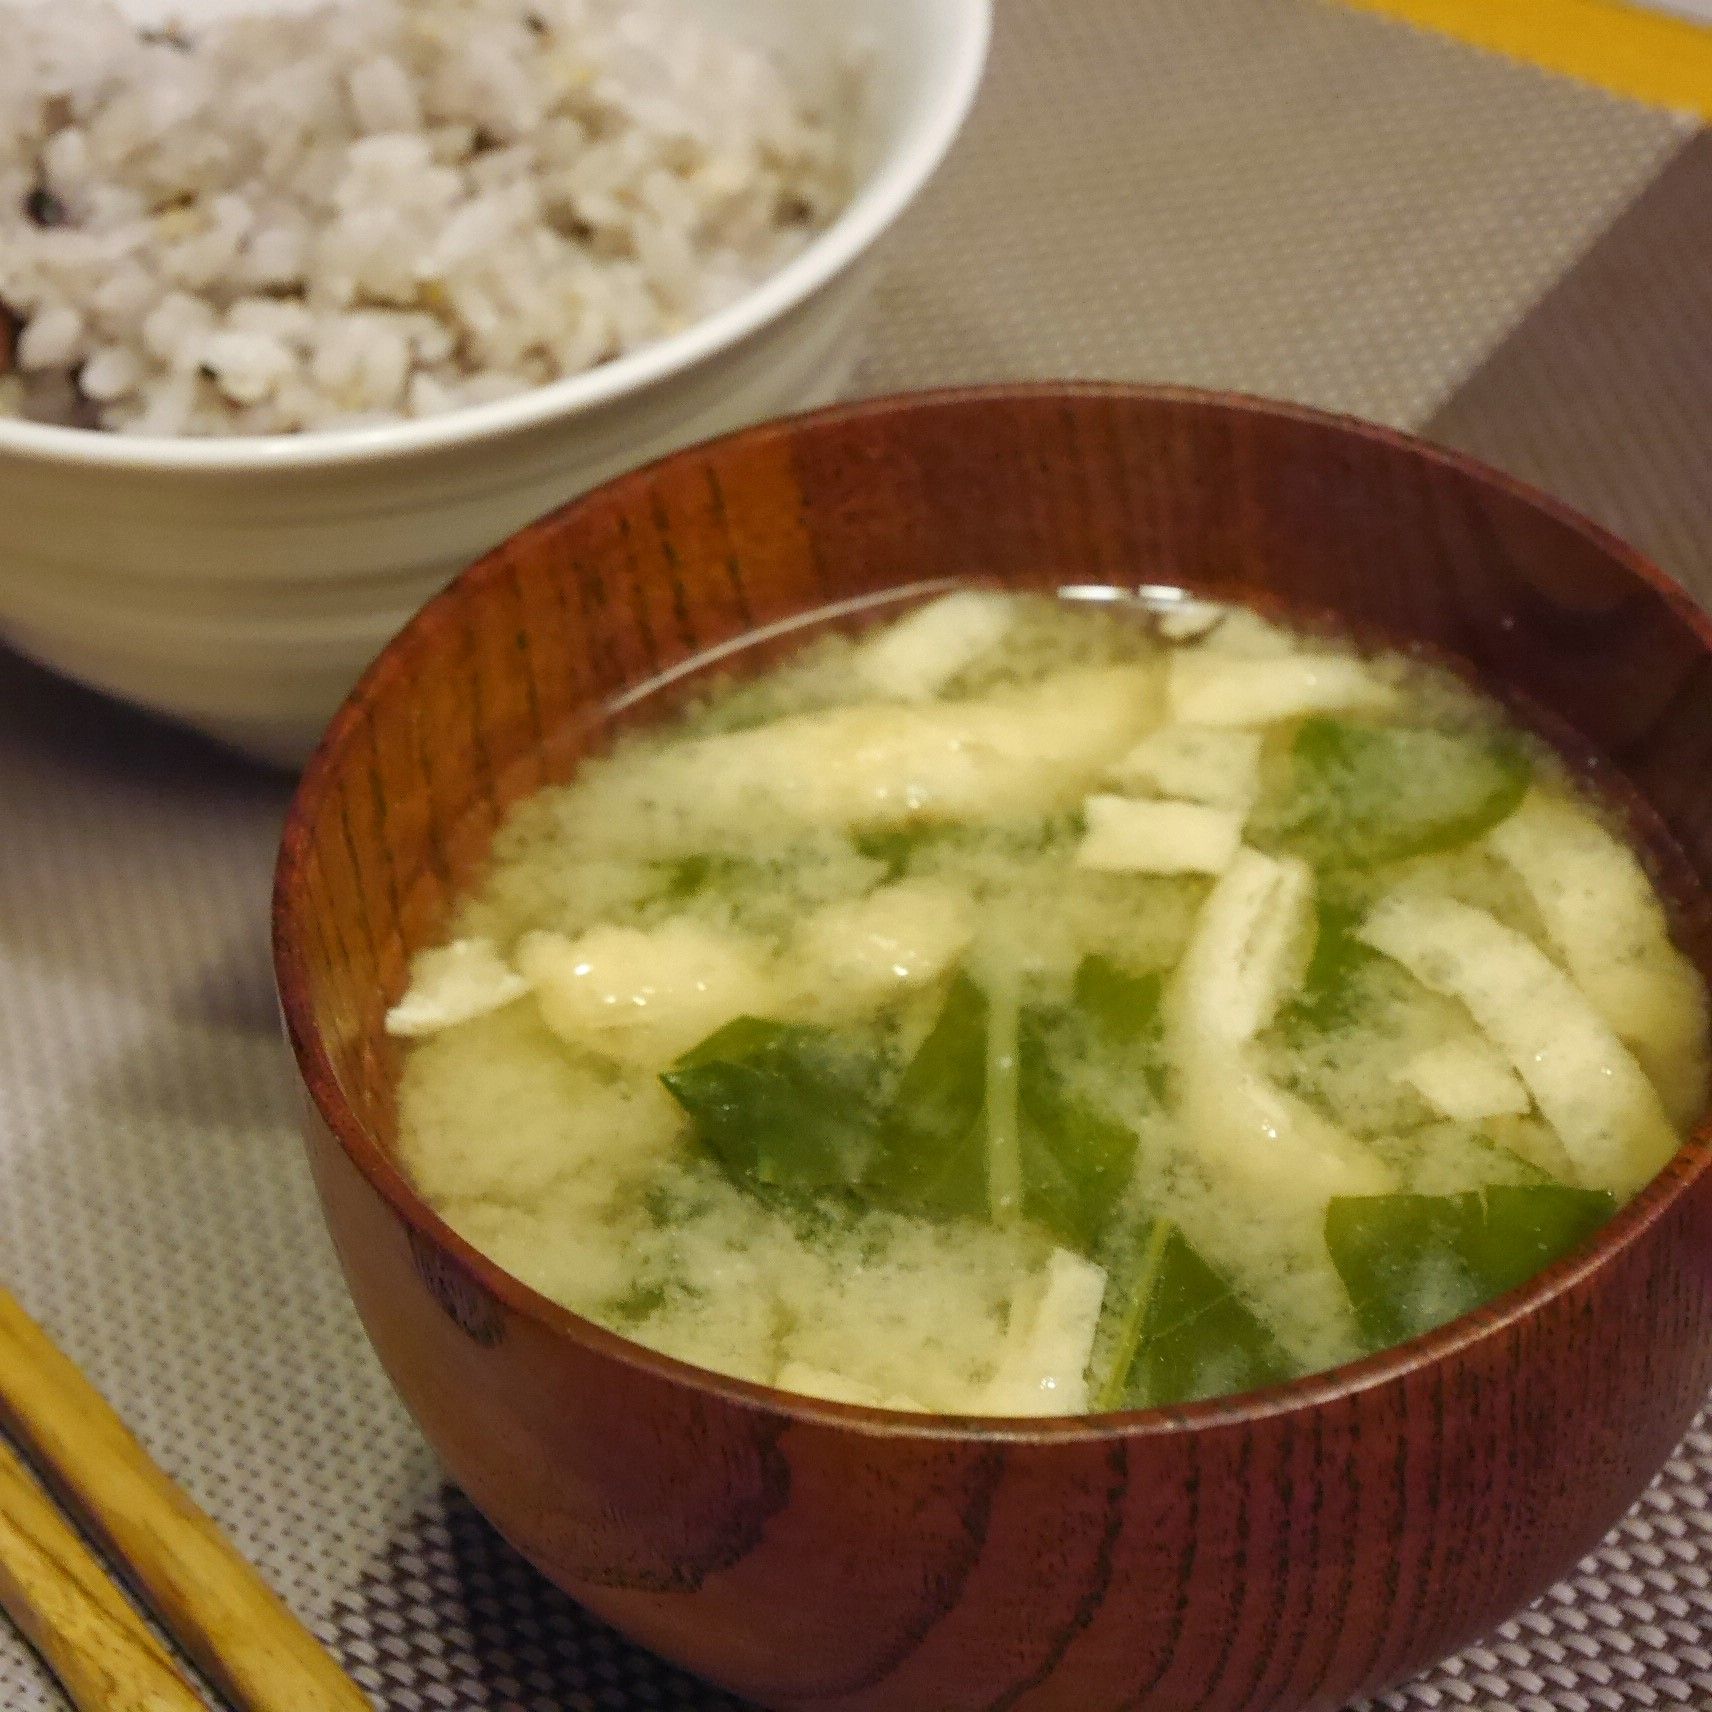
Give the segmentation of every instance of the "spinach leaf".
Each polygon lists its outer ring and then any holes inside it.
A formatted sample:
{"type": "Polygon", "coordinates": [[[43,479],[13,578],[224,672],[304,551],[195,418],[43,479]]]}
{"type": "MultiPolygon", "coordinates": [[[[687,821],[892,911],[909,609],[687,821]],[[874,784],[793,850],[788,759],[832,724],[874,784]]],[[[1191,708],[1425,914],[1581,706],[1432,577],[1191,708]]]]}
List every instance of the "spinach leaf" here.
{"type": "Polygon", "coordinates": [[[861,1180],[875,1149],[877,1063],[872,1055],[853,1051],[829,1030],[743,1016],[720,1029],[661,1075],[665,1087],[696,1122],[701,1138],[732,1180],[756,1189],[809,1191],[855,1187],[861,1180]]]}
{"type": "Polygon", "coordinates": [[[656,864],[656,871],[659,877],[659,896],[664,900],[678,901],[690,898],[718,883],[735,865],[730,859],[714,855],[697,853],[656,864]]]}
{"type": "MultiPolygon", "coordinates": [[[[961,974],[953,983],[935,1026],[903,1074],[879,1134],[877,1152],[861,1188],[874,1198],[910,1210],[985,1217],[989,1214],[987,1139],[985,1116],[988,1004],[979,986],[961,974]]],[[[1018,1064],[1018,1135],[1022,1176],[1022,1213],[1072,1248],[1091,1254],[1107,1215],[1127,1182],[1136,1146],[1135,1133],[1067,1094],[1052,1066],[1039,1013],[1030,1011],[1023,1017],[1018,1064]]]]}
{"type": "Polygon", "coordinates": [[[1366,912],[1363,902],[1322,881],[1317,891],[1316,908],[1317,929],[1314,950],[1299,990],[1280,1019],[1287,1030],[1323,1031],[1346,1022],[1359,1011],[1365,976],[1384,965],[1385,959],[1354,936],[1366,912]]]}
{"type": "Polygon", "coordinates": [[[1051,1061],[1038,1015],[1031,1013],[1024,1018],[1019,1057],[1019,1135],[1023,1176],[1023,1212],[1068,1247],[1092,1256],[1132,1174],[1139,1139],[1133,1130],[1067,1090],[1051,1061]]]}
{"type": "Polygon", "coordinates": [[[1147,1046],[1158,1042],[1162,1027],[1163,972],[1155,971],[1136,976],[1096,953],[1085,956],[1076,970],[1073,993],[1075,1006],[1103,1042],[1116,1046],[1147,1046]]]}
{"type": "Polygon", "coordinates": [[[1266,1326],[1169,1220],[1152,1219],[1126,1256],[1108,1257],[1110,1280],[1095,1349],[1104,1352],[1103,1372],[1096,1377],[1093,1406],[1097,1410],[1132,1409],[1235,1393],[1281,1382],[1295,1373],[1297,1367],[1266,1326]]]}
{"type": "Polygon", "coordinates": [[[985,1098],[987,1005],[979,987],[961,972],[953,981],[935,1025],[904,1070],[877,1135],[876,1151],[863,1180],[863,1189],[881,1202],[909,1209],[950,1214],[984,1215],[987,1205],[986,1160],[981,1117],[985,1098]]]}
{"type": "Polygon", "coordinates": [[[1282,779],[1258,812],[1250,834],[1256,841],[1301,855],[1317,865],[1363,866],[1450,849],[1475,839],[1514,811],[1528,788],[1531,769],[1526,756],[1514,745],[1425,728],[1362,724],[1315,716],[1299,726],[1282,779]]]}
{"type": "Polygon", "coordinates": [[[906,874],[913,859],[937,836],[943,836],[939,829],[918,822],[898,826],[878,828],[862,831],[854,835],[854,845],[859,855],[884,865],[886,880],[895,880],[906,874]]]}
{"type": "MultiPolygon", "coordinates": [[[[989,1139],[986,1126],[988,1001],[976,982],[959,973],[949,988],[937,1020],[885,1098],[885,1069],[875,1054],[854,1050],[831,1031],[746,1017],[724,1027],[667,1070],[662,1081],[696,1124],[702,1140],[732,1180],[754,1191],[847,1191],[870,1203],[924,1215],[989,1217],[989,1139]]],[[[1051,1062],[1042,1016],[1030,1011],[1023,1017],[1017,1067],[1017,1139],[1021,1170],[1021,1212],[1069,1247],[1091,1254],[1130,1176],[1138,1140],[1133,1131],[1069,1093],[1051,1062]]]]}
{"type": "Polygon", "coordinates": [[[1444,1196],[1405,1194],[1333,1198],[1324,1225],[1328,1249],[1347,1290],[1361,1330],[1370,1347],[1383,1348],[1417,1336],[1508,1291],[1577,1246],[1616,1210],[1611,1195],[1557,1184],[1502,1186],[1444,1196]]]}
{"type": "Polygon", "coordinates": [[[1470,1238],[1470,1260],[1492,1297],[1513,1289],[1583,1243],[1616,1212],[1616,1199],[1606,1192],[1551,1185],[1491,1186],[1483,1192],[1485,1217],[1470,1238]]]}

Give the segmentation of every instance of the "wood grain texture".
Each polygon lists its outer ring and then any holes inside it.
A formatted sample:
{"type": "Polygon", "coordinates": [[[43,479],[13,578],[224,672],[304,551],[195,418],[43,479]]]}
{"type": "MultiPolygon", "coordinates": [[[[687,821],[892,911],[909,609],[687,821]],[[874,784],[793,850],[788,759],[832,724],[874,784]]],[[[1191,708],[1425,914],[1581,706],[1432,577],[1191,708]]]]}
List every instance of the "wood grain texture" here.
{"type": "Polygon", "coordinates": [[[1492,1625],[1561,1574],[1609,1527],[1674,1445],[1712,1381],[1712,1185],[1703,1135],[1587,1251],[1487,1309],[1406,1347],[1267,1394],[1144,1414],[1044,1423],[922,1421],[784,1397],[647,1353],[545,1302],[472,1251],[415,1198],[391,1161],[393,1055],[380,1026],[414,949],[435,937],[506,806],[607,739],[620,700],[746,632],[933,577],[1008,584],[1161,582],[1347,622],[1364,635],[1444,652],[1591,750],[1644,797],[1680,849],[1683,942],[1712,970],[1704,887],[1712,882],[1712,632],[1688,600],[1613,539],[1508,480],[1380,429],[1231,398],[1133,388],[1027,388],[880,402],[747,432],[627,477],[522,533],[426,608],[365,677],[306,773],[285,835],[275,900],[276,958],[286,1021],[306,1084],[305,1131],[319,1192],[360,1313],[395,1383],[456,1478],[513,1543],[570,1593],[633,1636],[767,1707],[839,1712],[1312,1712],[1376,1690],[1492,1625]]]}
{"type": "Polygon", "coordinates": [[[4,1441],[0,1441],[0,1606],[50,1668],[79,1712],[203,1712],[204,1703],[100,1564],[4,1441]]]}
{"type": "MultiPolygon", "coordinates": [[[[164,1627],[233,1707],[243,1712],[370,1712],[368,1700],[208,1518],[155,1464],[106,1403],[5,1290],[0,1288],[0,1425],[27,1449],[114,1561],[125,1569],[164,1627]]],[[[80,1603],[62,1606],[62,1614],[88,1613],[84,1638],[97,1645],[118,1616],[113,1606],[80,1603]]],[[[176,1703],[143,1699],[137,1705],[164,1712],[176,1703]]],[[[69,1634],[64,1649],[75,1653],[83,1643],[69,1634]]],[[[101,1668],[102,1653],[89,1658],[89,1669],[101,1668]]],[[[116,1606],[129,1609],[111,1589],[116,1606]]]]}

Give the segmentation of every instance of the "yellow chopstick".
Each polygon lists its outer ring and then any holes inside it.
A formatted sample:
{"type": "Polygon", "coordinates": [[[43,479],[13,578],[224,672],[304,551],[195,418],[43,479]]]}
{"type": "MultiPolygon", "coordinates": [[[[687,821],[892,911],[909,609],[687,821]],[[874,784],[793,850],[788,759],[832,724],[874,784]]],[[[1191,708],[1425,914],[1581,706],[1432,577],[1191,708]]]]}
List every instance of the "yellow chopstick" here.
{"type": "Polygon", "coordinates": [[[1712,29],[1684,18],[1613,0],[1344,0],[1359,9],[1382,13],[1644,102],[1712,119],[1712,29]]]}
{"type": "Polygon", "coordinates": [[[45,1661],[80,1712],[203,1712],[203,1703],[124,1595],[114,1586],[101,1565],[4,1441],[0,1441],[0,1605],[45,1661]]]}
{"type": "MultiPolygon", "coordinates": [[[[0,1426],[4,1426],[79,1514],[112,1559],[122,1565],[168,1633],[214,1685],[242,1712],[372,1712],[366,1698],[200,1509],[165,1476],[98,1393],[4,1289],[0,1289],[0,1426]]],[[[161,1700],[159,1712],[176,1705],[161,1700]]]]}

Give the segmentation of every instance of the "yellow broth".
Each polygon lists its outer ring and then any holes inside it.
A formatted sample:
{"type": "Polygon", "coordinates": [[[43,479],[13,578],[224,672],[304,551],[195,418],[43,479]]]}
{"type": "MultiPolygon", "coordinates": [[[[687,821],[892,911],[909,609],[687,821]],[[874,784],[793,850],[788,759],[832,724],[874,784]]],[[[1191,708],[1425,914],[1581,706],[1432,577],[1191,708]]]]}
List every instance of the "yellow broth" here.
{"type": "Polygon", "coordinates": [[[1074,1413],[1215,1395],[1329,1367],[1452,1318],[1576,1246],[1664,1163],[1707,1095],[1707,997],[1618,821],[1504,713],[1437,666],[1278,627],[1242,609],[961,592],[855,636],[833,635],[641,732],[513,812],[446,945],[422,955],[390,1026],[409,1039],[400,1088],[401,1159],[421,1191],[468,1240],[548,1297],[647,1346],[750,1380],[876,1406],[970,1414],[1074,1413]]]}

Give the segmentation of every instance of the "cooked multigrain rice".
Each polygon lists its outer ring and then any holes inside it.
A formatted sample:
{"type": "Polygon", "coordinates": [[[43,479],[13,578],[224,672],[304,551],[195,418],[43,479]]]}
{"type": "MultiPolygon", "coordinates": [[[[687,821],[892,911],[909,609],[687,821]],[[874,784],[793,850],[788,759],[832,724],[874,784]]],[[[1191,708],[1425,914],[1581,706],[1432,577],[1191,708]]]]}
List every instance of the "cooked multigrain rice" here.
{"type": "Polygon", "coordinates": [[[0,322],[0,357],[14,345],[14,373],[0,373],[0,412],[136,433],[225,436],[356,426],[491,401],[589,368],[688,325],[732,300],[798,252],[847,195],[846,131],[836,79],[810,95],[769,55],[698,20],[691,0],[337,0],[312,10],[232,16],[196,29],[140,30],[105,0],[0,1],[0,322]]]}

